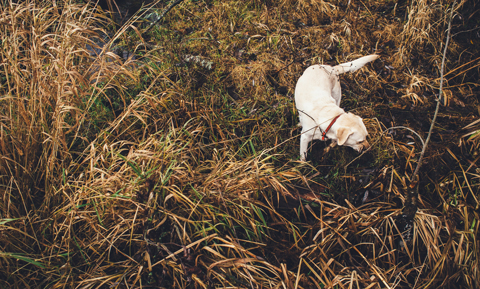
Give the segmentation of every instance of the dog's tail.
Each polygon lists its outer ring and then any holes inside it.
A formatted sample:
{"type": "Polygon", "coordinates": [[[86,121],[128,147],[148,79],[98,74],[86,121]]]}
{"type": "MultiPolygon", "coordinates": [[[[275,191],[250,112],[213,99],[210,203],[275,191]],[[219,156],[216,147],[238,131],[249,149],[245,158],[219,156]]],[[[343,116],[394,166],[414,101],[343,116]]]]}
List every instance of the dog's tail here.
{"type": "Polygon", "coordinates": [[[379,58],[379,55],[372,54],[372,55],[365,56],[350,62],[340,64],[334,67],[335,71],[339,74],[345,73],[348,72],[353,72],[361,68],[366,64],[379,58]]]}

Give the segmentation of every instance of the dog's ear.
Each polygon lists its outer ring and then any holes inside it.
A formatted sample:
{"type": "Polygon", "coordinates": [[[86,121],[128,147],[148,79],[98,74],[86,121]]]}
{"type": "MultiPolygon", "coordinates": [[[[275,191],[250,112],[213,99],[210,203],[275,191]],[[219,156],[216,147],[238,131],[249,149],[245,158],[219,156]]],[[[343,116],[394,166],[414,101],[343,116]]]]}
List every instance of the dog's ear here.
{"type": "Polygon", "coordinates": [[[350,135],[353,133],[350,128],[346,127],[339,127],[337,131],[337,136],[338,140],[337,141],[338,145],[343,145],[350,135]]]}

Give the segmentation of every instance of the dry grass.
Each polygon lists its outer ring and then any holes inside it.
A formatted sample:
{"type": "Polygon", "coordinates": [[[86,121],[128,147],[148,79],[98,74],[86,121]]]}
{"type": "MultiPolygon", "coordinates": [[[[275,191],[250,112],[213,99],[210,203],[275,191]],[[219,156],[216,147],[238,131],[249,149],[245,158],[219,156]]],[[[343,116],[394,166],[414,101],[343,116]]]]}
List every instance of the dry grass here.
{"type": "MultiPolygon", "coordinates": [[[[413,54],[419,53],[427,47],[434,49],[434,55],[439,56],[441,48],[438,44],[438,39],[445,39],[445,27],[447,20],[448,11],[444,8],[452,4],[450,0],[444,1],[415,0],[410,2],[410,4],[406,11],[407,15],[407,21],[404,26],[398,41],[399,48],[396,55],[397,61],[395,65],[410,64],[412,60],[408,58],[413,54]]],[[[461,7],[466,1],[462,1],[455,7],[461,7]]]]}
{"type": "MultiPolygon", "coordinates": [[[[416,133],[393,125],[409,127],[423,137],[428,127],[438,83],[437,66],[448,1],[411,1],[409,5],[378,1],[183,1],[147,34],[138,18],[113,32],[111,20],[92,7],[68,2],[25,1],[1,6],[0,15],[2,47],[0,54],[0,287],[13,288],[465,288],[480,286],[478,246],[479,216],[478,122],[474,119],[478,86],[472,79],[478,77],[478,62],[462,39],[454,37],[446,72],[449,110],[439,116],[439,126],[421,174],[419,209],[408,231],[401,212],[422,145],[416,133]],[[381,53],[383,58],[352,75],[342,75],[343,107],[364,117],[373,149],[360,155],[340,146],[322,155],[324,143],[314,143],[309,163],[299,162],[297,117],[293,102],[293,89],[300,74],[311,63],[341,63],[372,52],[381,53]],[[416,65],[403,65],[420,53],[426,54],[416,65]],[[109,34],[110,43],[93,50],[109,34]],[[136,57],[121,57],[126,50],[136,57]]],[[[475,3],[462,3],[457,13],[475,12],[475,3]]]]}

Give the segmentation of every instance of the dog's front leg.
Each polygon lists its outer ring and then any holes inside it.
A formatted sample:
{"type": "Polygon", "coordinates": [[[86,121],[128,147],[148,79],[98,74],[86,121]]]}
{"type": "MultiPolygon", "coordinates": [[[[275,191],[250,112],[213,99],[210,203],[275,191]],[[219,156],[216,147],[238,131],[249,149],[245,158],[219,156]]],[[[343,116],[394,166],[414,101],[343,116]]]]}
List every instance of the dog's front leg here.
{"type": "Polygon", "coordinates": [[[300,159],[301,161],[305,161],[308,147],[308,144],[310,140],[311,136],[310,136],[306,133],[302,133],[300,139],[300,159]]]}

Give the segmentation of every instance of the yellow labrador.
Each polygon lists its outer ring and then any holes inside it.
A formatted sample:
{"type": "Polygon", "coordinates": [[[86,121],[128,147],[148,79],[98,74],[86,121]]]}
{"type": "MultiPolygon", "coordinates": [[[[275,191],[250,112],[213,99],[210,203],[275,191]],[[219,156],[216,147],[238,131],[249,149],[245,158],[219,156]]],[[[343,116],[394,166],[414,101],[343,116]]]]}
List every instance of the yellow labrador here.
{"type": "Polygon", "coordinates": [[[305,161],[309,141],[316,139],[326,140],[326,138],[331,139],[339,145],[351,147],[359,152],[369,147],[366,137],[368,133],[366,128],[361,118],[351,113],[346,113],[343,109],[339,107],[341,99],[341,88],[338,75],[343,73],[356,71],[368,63],[377,59],[379,55],[369,55],[355,60],[351,62],[340,64],[333,67],[328,65],[315,65],[308,67],[298,81],[295,90],[295,103],[299,114],[300,126],[302,126],[302,132],[300,140],[300,160],[305,161]]]}

